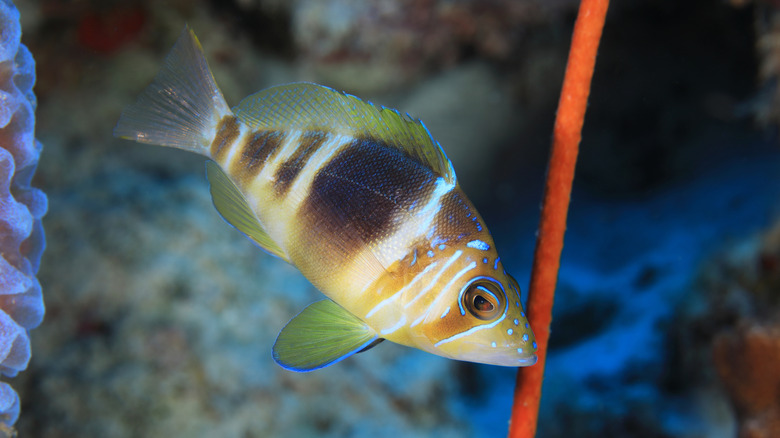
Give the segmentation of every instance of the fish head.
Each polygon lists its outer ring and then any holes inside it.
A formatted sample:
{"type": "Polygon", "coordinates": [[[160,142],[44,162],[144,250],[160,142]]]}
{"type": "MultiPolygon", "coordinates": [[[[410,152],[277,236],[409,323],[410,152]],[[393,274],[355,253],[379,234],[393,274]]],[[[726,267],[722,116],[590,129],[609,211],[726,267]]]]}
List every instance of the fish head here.
{"type": "Polygon", "coordinates": [[[519,284],[503,270],[497,255],[491,261],[478,254],[479,258],[463,257],[459,267],[453,267],[452,272],[467,272],[455,281],[442,279],[445,289],[437,292],[445,295],[440,299],[435,300],[424,316],[416,316],[423,321],[410,329],[418,344],[417,347],[435,354],[454,359],[503,366],[529,366],[537,362],[537,344],[522,305],[519,284]]]}

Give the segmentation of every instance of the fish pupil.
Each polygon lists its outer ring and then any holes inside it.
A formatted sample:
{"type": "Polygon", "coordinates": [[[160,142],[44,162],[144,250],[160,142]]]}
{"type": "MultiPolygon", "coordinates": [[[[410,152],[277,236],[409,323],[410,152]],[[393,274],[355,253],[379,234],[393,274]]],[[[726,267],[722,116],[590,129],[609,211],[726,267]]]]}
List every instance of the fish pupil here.
{"type": "Polygon", "coordinates": [[[473,304],[475,309],[481,312],[491,312],[494,308],[493,304],[481,295],[475,295],[474,297],[473,304]]]}

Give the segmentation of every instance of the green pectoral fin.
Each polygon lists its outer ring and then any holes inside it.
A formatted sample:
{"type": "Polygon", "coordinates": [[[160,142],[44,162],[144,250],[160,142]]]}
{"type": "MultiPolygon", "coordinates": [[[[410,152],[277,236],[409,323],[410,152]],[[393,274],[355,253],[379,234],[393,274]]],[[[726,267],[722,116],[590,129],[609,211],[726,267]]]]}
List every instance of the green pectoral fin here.
{"type": "Polygon", "coordinates": [[[284,252],[271,238],[265,230],[244,196],[239,189],[225,173],[218,164],[212,161],[206,161],[207,176],[214,205],[224,220],[246,235],[267,252],[289,262],[284,252]]]}
{"type": "Polygon", "coordinates": [[[327,299],[311,304],[289,322],[281,331],[273,347],[273,357],[278,364],[289,370],[301,372],[310,371],[330,365],[362,350],[373,343],[378,337],[377,333],[361,320],[331,300],[327,299]]]}

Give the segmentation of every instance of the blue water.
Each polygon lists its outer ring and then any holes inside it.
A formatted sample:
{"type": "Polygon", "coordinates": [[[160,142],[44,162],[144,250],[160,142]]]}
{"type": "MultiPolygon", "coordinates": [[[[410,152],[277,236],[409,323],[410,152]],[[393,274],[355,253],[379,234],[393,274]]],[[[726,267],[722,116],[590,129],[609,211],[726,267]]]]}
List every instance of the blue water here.
{"type": "MultiPolygon", "coordinates": [[[[599,413],[629,417],[631,403],[649,406],[660,421],[660,428],[672,432],[696,433],[698,425],[708,420],[690,412],[690,403],[679,402],[679,394],[666,394],[658,386],[659,376],[668,358],[666,334],[676,308],[694,288],[699,266],[717,251],[750,238],[780,218],[780,153],[765,152],[721,163],[678,185],[657,190],[642,199],[617,201],[594,198],[575,188],[571,208],[558,282],[551,342],[553,346],[548,357],[539,429],[542,437],[552,424],[560,425],[560,411],[595,412],[592,422],[611,421],[608,417],[598,418],[599,413]],[[556,336],[566,336],[565,344],[556,348],[556,336]],[[588,310],[599,315],[594,323],[588,310]]],[[[479,436],[501,436],[506,430],[505,420],[509,418],[515,372],[485,367],[479,373],[490,388],[485,399],[475,403],[464,402],[479,436]]],[[[531,243],[519,241],[515,248],[521,260],[533,251],[531,243]]],[[[530,264],[523,263],[516,265],[521,283],[527,284],[530,264]]],[[[525,235],[533,235],[531,230],[525,228],[525,235]]]]}

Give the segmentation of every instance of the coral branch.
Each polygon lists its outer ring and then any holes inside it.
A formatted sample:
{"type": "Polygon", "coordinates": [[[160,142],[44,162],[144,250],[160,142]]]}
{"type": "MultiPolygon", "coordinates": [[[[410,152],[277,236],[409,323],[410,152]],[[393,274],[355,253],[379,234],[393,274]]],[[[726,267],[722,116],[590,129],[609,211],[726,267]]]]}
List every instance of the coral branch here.
{"type": "MultiPolygon", "coordinates": [[[[0,376],[12,377],[27,367],[31,354],[28,331],[41,323],[44,311],[41,288],[36,277],[44,242],[41,220],[47,209],[47,200],[43,192],[29,185],[38,162],[41,146],[34,138],[34,111],[36,102],[32,90],[34,79],[34,62],[30,53],[24,45],[20,44],[21,30],[18,11],[10,0],[0,0],[0,376]]],[[[0,436],[6,436],[19,415],[20,405],[18,396],[8,383],[2,382],[0,386],[0,436]]]]}
{"type": "Polygon", "coordinates": [[[575,26],[555,124],[544,199],[531,279],[527,309],[539,348],[539,361],[535,366],[518,370],[509,434],[510,438],[530,438],[535,435],[552,313],[552,309],[570,196],[581,133],[597,51],[608,6],[608,0],[582,0],[575,26]]]}

